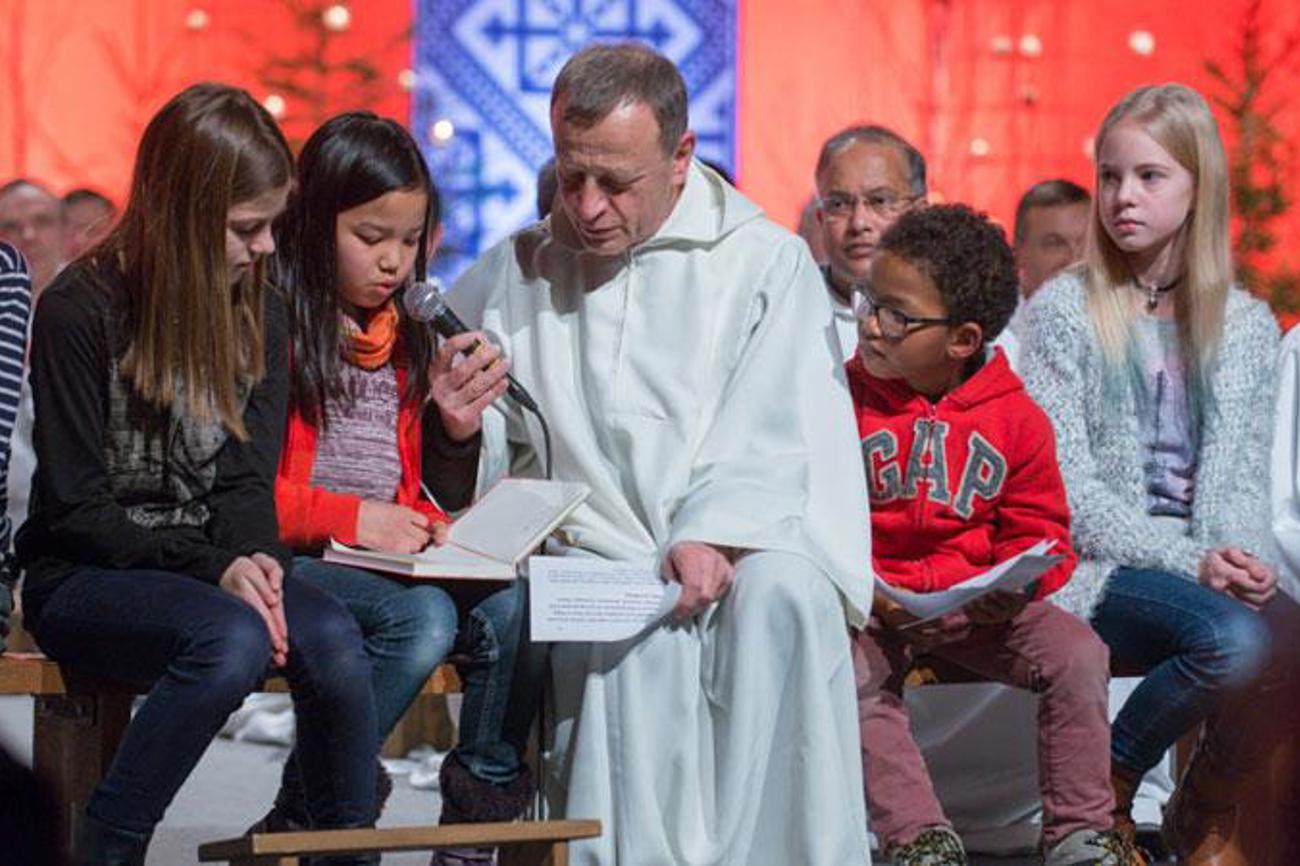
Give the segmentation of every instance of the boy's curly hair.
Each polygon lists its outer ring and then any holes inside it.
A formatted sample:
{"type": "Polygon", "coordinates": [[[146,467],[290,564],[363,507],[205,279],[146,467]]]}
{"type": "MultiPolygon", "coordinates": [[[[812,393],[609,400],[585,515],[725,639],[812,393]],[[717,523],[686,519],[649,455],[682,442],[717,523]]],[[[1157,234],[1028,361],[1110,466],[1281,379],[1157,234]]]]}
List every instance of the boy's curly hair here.
{"type": "Polygon", "coordinates": [[[883,234],[877,252],[888,252],[909,262],[934,282],[947,308],[947,314],[959,323],[973,322],[981,326],[985,344],[993,341],[1006,326],[1017,306],[1019,298],[1019,280],[1013,254],[1002,229],[980,213],[963,204],[946,204],[925,207],[905,213],[883,234]]]}

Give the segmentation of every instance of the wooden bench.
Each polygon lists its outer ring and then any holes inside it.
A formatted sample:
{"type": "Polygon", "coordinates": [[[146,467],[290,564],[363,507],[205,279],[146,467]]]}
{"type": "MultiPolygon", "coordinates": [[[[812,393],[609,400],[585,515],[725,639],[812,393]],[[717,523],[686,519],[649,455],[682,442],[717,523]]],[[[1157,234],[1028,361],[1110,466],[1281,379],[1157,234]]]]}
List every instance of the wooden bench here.
{"type": "MultiPolygon", "coordinates": [[[[139,687],[85,676],[61,666],[38,653],[0,653],[0,695],[29,695],[35,698],[33,712],[33,767],[36,774],[53,786],[65,819],[77,813],[110,765],[128,723],[133,699],[140,693],[139,687]]],[[[425,684],[422,695],[442,695],[460,692],[460,682],[454,667],[442,664],[425,684]]],[[[271,677],[263,684],[262,691],[287,692],[287,683],[280,677],[271,677]]]]}
{"type": "Polygon", "coordinates": [[[568,866],[568,843],[573,840],[598,837],[601,833],[601,823],[594,820],[561,821],[390,828],[386,829],[317,831],[296,833],[259,834],[203,844],[199,849],[199,862],[228,862],[236,866],[296,866],[302,856],[342,855],[423,850],[465,846],[498,846],[500,866],[568,866]]]}

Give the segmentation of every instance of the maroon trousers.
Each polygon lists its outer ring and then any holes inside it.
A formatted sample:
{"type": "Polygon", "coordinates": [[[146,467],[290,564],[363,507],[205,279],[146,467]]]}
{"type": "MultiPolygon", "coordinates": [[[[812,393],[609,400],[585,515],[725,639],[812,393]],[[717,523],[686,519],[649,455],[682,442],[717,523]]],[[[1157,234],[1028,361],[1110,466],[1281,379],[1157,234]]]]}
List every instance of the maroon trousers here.
{"type": "MultiPolygon", "coordinates": [[[[1043,845],[1045,851],[1078,829],[1109,830],[1112,823],[1113,795],[1110,783],[1110,731],[1107,713],[1109,662],[1107,647],[1087,624],[1047,602],[1032,602],[1009,622],[990,626],[972,625],[960,614],[950,617],[942,633],[924,640],[885,625],[873,617],[867,628],[853,637],[853,656],[858,692],[863,767],[870,826],[884,850],[912,841],[926,826],[950,826],[937,799],[923,759],[910,730],[908,713],[903,698],[903,682],[920,652],[940,657],[988,679],[1027,689],[1039,695],[1037,742],[1043,810],[1043,845]]],[[[1028,731],[1006,731],[1005,736],[1029,735],[1028,731]]]]}

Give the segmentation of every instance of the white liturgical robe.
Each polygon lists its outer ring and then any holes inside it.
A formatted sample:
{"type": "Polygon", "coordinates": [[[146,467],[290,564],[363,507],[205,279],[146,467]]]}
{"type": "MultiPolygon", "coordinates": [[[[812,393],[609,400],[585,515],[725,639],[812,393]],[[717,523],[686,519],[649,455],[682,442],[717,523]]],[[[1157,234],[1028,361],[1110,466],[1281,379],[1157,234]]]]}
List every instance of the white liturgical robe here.
{"type": "MultiPolygon", "coordinates": [[[[455,285],[450,302],[466,321],[494,333],[552,426],[554,478],[587,482],[593,493],[561,526],[561,537],[574,552],[628,560],[659,558],[677,541],[699,541],[741,550],[735,586],[722,601],[685,627],[662,626],[624,644],[558,644],[552,653],[557,717],[547,796],[562,815],[602,819],[603,836],[573,847],[573,863],[607,866],[746,866],[868,862],[854,685],[846,627],[864,623],[872,592],[866,490],[849,397],[822,277],[802,240],[765,219],[759,209],[711,172],[694,163],[673,212],[654,236],[620,256],[605,259],[581,252],[561,211],[493,248],[455,285]]],[[[505,448],[514,474],[541,474],[543,439],[538,424],[509,405],[505,416],[485,414],[484,466],[499,465],[505,448]]]]}

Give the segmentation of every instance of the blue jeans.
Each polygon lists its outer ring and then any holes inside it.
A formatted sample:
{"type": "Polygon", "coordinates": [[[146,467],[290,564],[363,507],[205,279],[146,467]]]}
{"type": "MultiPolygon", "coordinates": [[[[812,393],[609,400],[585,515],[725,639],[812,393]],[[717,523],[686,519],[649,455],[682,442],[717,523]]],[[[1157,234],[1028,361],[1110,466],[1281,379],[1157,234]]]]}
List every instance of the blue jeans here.
{"type": "Polygon", "coordinates": [[[380,745],[399,720],[435,668],[449,653],[456,635],[457,608],[445,590],[432,584],[404,583],[364,570],[328,562],[315,557],[299,556],[294,559],[294,574],[325,590],[343,603],[357,620],[364,639],[364,649],[372,664],[372,684],[380,745]]]}
{"type": "Polygon", "coordinates": [[[451,653],[462,679],[463,695],[457,756],[476,778],[493,783],[509,782],[519,775],[541,677],[529,674],[516,677],[526,604],[522,581],[506,586],[486,582],[406,583],[367,571],[310,557],[297,557],[294,564],[295,574],[331,592],[354,614],[365,637],[365,648],[374,665],[373,686],[381,741],[401,717],[434,668],[451,653]]]}
{"type": "MultiPolygon", "coordinates": [[[[151,833],[178,790],[228,716],[268,673],[271,643],[263,620],[243,600],[192,577],[167,572],[87,568],[72,572],[46,600],[34,629],[38,645],[52,658],[87,673],[149,687],[148,694],[129,725],[111,767],[91,795],[86,812],[103,823],[137,833],[151,833]]],[[[353,617],[332,597],[291,574],[283,583],[290,652],[284,673],[290,685],[298,721],[298,746],[308,806],[321,827],[364,826],[373,822],[375,786],[374,744],[375,714],[370,688],[370,664],[362,649],[362,637],[353,617]]]]}
{"type": "Polygon", "coordinates": [[[502,589],[486,589],[468,584],[455,586],[452,591],[463,614],[462,627],[457,639],[455,660],[463,683],[464,693],[460,719],[460,736],[454,755],[477,779],[495,784],[506,784],[520,775],[529,731],[537,710],[546,658],[527,639],[527,581],[519,580],[502,589]]]}
{"type": "Polygon", "coordinates": [[[1227,773],[1246,771],[1255,765],[1277,732],[1279,720],[1293,720],[1297,685],[1296,666],[1300,659],[1300,605],[1279,593],[1258,612],[1228,595],[1200,585],[1189,577],[1153,569],[1120,568],[1113,572],[1090,622],[1111,650],[1112,660],[1122,666],[1138,666],[1149,671],[1112,723],[1112,760],[1133,772],[1146,773],[1184,732],[1206,719],[1208,744],[1227,773]],[[1241,704],[1253,703],[1269,711],[1251,712],[1241,704]],[[1218,723],[1230,714],[1232,723],[1218,723]]]}

